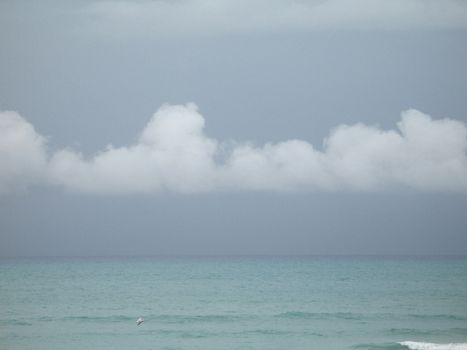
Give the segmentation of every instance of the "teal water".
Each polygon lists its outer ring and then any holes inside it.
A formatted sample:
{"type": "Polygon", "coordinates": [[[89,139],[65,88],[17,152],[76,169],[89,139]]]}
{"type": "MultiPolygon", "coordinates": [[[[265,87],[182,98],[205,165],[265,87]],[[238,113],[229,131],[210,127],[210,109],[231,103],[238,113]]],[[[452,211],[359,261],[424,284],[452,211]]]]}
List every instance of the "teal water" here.
{"type": "Polygon", "coordinates": [[[467,260],[463,258],[371,258],[357,257],[287,258],[283,257],[253,258],[120,258],[6,259],[0,260],[0,349],[68,350],[97,349],[303,349],[313,350],[368,349],[465,349],[467,341],[467,260]],[[146,321],[138,327],[135,322],[141,315],[146,321]]]}

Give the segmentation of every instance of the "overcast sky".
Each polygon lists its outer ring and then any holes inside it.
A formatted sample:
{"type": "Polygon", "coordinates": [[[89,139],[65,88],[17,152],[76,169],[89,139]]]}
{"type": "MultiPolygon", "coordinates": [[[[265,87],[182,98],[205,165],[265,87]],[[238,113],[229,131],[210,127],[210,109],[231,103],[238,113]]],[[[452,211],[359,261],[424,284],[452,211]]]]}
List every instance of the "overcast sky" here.
{"type": "Polygon", "coordinates": [[[467,254],[467,4],[463,1],[376,0],[164,1],[2,1],[0,10],[0,255],[299,254],[467,254]]]}

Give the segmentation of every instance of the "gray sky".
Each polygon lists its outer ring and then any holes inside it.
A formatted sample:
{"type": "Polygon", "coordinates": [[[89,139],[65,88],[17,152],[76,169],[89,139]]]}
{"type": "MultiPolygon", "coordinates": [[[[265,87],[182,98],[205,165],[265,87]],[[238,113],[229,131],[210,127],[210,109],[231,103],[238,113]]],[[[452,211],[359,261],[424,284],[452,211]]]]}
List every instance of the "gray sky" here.
{"type": "Polygon", "coordinates": [[[461,1],[260,1],[190,1],[41,2],[3,1],[0,5],[0,142],[0,255],[222,254],[467,254],[467,103],[467,5],[461,1]]]}

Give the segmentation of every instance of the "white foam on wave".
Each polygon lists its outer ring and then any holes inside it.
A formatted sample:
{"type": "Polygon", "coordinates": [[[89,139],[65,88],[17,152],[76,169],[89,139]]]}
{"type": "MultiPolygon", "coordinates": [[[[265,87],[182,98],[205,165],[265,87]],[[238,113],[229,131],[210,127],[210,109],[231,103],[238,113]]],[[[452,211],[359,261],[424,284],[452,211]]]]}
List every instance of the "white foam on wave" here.
{"type": "Polygon", "coordinates": [[[422,342],[406,341],[402,342],[399,343],[399,344],[413,350],[467,350],[467,343],[454,343],[442,344],[422,342]]]}

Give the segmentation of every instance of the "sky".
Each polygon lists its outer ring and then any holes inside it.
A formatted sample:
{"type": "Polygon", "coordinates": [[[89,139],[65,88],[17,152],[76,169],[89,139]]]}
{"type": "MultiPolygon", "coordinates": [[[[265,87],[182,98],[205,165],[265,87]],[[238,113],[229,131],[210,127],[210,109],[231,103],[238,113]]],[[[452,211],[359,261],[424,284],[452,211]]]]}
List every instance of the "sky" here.
{"type": "Polygon", "coordinates": [[[0,7],[0,256],[63,256],[259,254],[402,254],[467,254],[467,20],[467,4],[463,1],[380,0],[121,1],[1,1],[0,7]]]}

